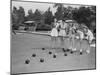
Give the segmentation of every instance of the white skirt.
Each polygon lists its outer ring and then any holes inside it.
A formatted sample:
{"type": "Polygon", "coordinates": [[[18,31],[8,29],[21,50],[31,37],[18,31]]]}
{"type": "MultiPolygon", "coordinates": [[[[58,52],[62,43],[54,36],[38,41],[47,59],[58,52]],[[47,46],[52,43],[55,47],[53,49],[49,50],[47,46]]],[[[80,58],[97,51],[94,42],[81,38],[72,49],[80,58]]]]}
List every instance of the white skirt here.
{"type": "Polygon", "coordinates": [[[88,38],[91,42],[94,38],[93,33],[89,30],[88,34],[88,38]]]}
{"type": "Polygon", "coordinates": [[[84,40],[84,33],[82,32],[79,34],[80,36],[81,41],[83,38],[84,40]]]}
{"type": "Polygon", "coordinates": [[[57,37],[58,36],[58,32],[56,28],[53,28],[51,31],[50,35],[53,36],[57,37]]]}
{"type": "Polygon", "coordinates": [[[91,35],[84,38],[92,42],[92,40],[95,38],[91,35]]]}
{"type": "Polygon", "coordinates": [[[79,37],[81,40],[84,39],[84,33],[82,31],[78,31],[79,37]]]}
{"type": "Polygon", "coordinates": [[[60,28],[59,36],[66,36],[66,34],[65,30],[61,29],[60,28]]]}

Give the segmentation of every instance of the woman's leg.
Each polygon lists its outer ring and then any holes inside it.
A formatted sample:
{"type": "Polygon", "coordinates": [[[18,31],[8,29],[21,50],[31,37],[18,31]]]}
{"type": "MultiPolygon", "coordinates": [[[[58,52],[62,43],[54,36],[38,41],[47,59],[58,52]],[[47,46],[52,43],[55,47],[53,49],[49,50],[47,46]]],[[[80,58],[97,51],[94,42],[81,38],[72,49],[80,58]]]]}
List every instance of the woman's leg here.
{"type": "Polygon", "coordinates": [[[90,46],[92,42],[92,41],[89,37],[87,40],[88,44],[86,52],[87,53],[88,53],[89,55],[90,51],[91,46],[90,46]]]}
{"type": "Polygon", "coordinates": [[[83,37],[84,36],[80,35],[80,53],[81,55],[83,51],[82,46],[83,37]]]}
{"type": "Polygon", "coordinates": [[[72,38],[72,50],[75,51],[76,51],[75,44],[75,35],[73,35],[72,38]]]}
{"type": "Polygon", "coordinates": [[[72,35],[70,35],[69,38],[69,49],[72,49],[72,35]]]}
{"type": "Polygon", "coordinates": [[[64,42],[63,36],[60,36],[60,42],[61,48],[63,48],[64,42]]]}
{"type": "Polygon", "coordinates": [[[55,47],[54,46],[54,36],[51,36],[51,48],[55,47]]]}
{"type": "Polygon", "coordinates": [[[57,45],[57,37],[54,37],[54,46],[56,49],[57,45]]]}
{"type": "Polygon", "coordinates": [[[80,53],[82,53],[82,50],[83,52],[81,45],[82,47],[82,40],[80,38],[80,53]]]}
{"type": "Polygon", "coordinates": [[[88,39],[87,42],[88,45],[87,46],[86,53],[90,54],[88,53],[90,53],[90,49],[91,47],[88,39]]]}

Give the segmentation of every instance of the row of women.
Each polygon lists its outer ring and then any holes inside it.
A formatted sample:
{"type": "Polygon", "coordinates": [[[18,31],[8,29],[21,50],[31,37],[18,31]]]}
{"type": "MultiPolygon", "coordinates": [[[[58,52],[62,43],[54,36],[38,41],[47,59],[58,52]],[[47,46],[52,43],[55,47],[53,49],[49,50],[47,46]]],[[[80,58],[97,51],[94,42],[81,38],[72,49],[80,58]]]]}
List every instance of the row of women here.
{"type": "MultiPolygon", "coordinates": [[[[91,30],[87,29],[89,28],[87,27],[83,24],[80,24],[80,25],[76,22],[72,20],[67,20],[63,21],[65,20],[61,20],[57,21],[55,18],[54,22],[53,27],[50,34],[51,36],[52,43],[51,44],[52,48],[56,46],[58,37],[59,37],[59,38],[61,42],[60,41],[61,48],[64,48],[65,44],[64,43],[66,38],[70,41],[68,42],[72,44],[69,45],[69,49],[73,50],[71,51],[76,51],[77,50],[74,45],[75,45],[75,39],[79,40],[80,44],[80,50],[78,51],[83,52],[82,45],[81,47],[82,42],[84,39],[87,40],[88,44],[90,45],[91,44],[93,39],[94,39],[93,32],[92,34],[91,30]]],[[[87,53],[90,53],[90,49],[88,48],[89,49],[85,50],[87,53]]]]}

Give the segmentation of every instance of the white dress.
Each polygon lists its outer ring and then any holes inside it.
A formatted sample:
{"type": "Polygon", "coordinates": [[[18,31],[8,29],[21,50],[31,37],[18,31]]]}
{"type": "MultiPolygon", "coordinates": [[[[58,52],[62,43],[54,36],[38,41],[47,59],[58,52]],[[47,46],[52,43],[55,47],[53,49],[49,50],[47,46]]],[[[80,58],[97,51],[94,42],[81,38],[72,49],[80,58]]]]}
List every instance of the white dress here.
{"type": "Polygon", "coordinates": [[[63,26],[62,24],[59,32],[59,36],[66,36],[66,30],[65,32],[66,25],[64,24],[63,26]]]}
{"type": "Polygon", "coordinates": [[[75,36],[74,29],[75,28],[71,27],[69,29],[69,34],[68,34],[70,38],[73,38],[75,36]]]}
{"type": "Polygon", "coordinates": [[[56,37],[58,36],[58,32],[57,28],[59,25],[60,24],[56,23],[54,28],[52,28],[50,35],[56,37]]]}
{"type": "Polygon", "coordinates": [[[81,40],[84,39],[84,33],[82,31],[78,30],[77,32],[79,35],[79,37],[81,40]]]}
{"type": "Polygon", "coordinates": [[[91,41],[95,38],[94,37],[93,34],[89,29],[87,33],[86,33],[88,37],[86,38],[91,41]]]}

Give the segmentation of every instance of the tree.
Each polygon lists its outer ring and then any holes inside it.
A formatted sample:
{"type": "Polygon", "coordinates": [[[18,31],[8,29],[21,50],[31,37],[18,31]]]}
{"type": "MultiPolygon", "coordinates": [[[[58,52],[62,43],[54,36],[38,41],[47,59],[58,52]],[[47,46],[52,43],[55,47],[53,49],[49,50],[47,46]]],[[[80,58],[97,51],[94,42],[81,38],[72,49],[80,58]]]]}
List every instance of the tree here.
{"type": "Polygon", "coordinates": [[[72,15],[73,16],[72,11],[73,13],[73,10],[75,9],[70,6],[66,7],[68,8],[64,8],[64,17],[62,18],[67,19],[73,19],[72,15]]]}
{"type": "Polygon", "coordinates": [[[12,13],[12,26],[13,24],[12,28],[17,29],[18,29],[19,25],[23,23],[25,18],[25,13],[24,8],[20,6],[18,10],[14,5],[12,13]]]}
{"type": "Polygon", "coordinates": [[[12,12],[11,16],[12,14],[12,24],[17,24],[18,22],[18,12],[17,14],[18,11],[16,7],[14,5],[12,12]]]}
{"type": "Polygon", "coordinates": [[[91,12],[89,8],[87,7],[80,7],[79,9],[74,11],[73,14],[73,19],[74,19],[79,23],[85,23],[89,28],[91,16],[91,12]]]}
{"type": "Polygon", "coordinates": [[[18,20],[19,24],[22,24],[24,21],[25,17],[25,13],[24,8],[20,6],[18,11],[18,15],[19,19],[18,20]]]}
{"type": "Polygon", "coordinates": [[[90,28],[93,32],[95,37],[96,33],[96,6],[92,6],[91,5],[90,10],[92,13],[91,14],[90,25],[91,25],[90,28]]]}
{"type": "Polygon", "coordinates": [[[51,11],[50,10],[50,6],[48,9],[44,14],[45,19],[43,20],[45,20],[45,24],[47,24],[51,25],[51,24],[53,21],[53,15],[51,11]]]}
{"type": "Polygon", "coordinates": [[[57,7],[57,10],[55,14],[55,18],[59,19],[57,20],[63,19],[64,13],[64,8],[63,4],[57,3],[56,4],[55,3],[53,7],[55,7],[53,8],[57,7]]]}
{"type": "Polygon", "coordinates": [[[34,14],[31,8],[29,11],[28,9],[28,15],[26,16],[26,20],[28,20],[33,21],[34,19],[34,14]]]}
{"type": "Polygon", "coordinates": [[[36,9],[34,13],[34,20],[36,21],[40,21],[42,19],[42,15],[40,11],[37,9],[36,9]]]}
{"type": "Polygon", "coordinates": [[[19,20],[18,14],[18,10],[14,5],[12,12],[11,11],[12,23],[12,30],[18,29],[18,18],[19,20]]]}
{"type": "Polygon", "coordinates": [[[73,11],[73,18],[79,23],[83,23],[87,25],[87,27],[93,31],[94,30],[96,26],[95,27],[96,23],[95,24],[96,20],[96,7],[92,6],[90,7],[81,7],[78,9],[73,11]]]}
{"type": "Polygon", "coordinates": [[[57,12],[56,10],[55,16],[58,20],[61,19],[66,19],[64,20],[68,19],[72,19],[73,18],[72,14],[73,15],[72,13],[74,9],[75,8],[70,7],[72,6],[64,7],[64,5],[63,4],[57,3],[53,6],[56,7],[57,7],[57,12]]]}

